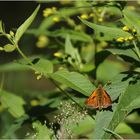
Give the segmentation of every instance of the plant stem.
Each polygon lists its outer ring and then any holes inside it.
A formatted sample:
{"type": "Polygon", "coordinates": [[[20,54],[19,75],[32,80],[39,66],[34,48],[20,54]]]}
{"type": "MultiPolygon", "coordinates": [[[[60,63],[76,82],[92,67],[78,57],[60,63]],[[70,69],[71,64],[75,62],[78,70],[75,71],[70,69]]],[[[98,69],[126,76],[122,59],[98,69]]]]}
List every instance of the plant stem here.
{"type": "Polygon", "coordinates": [[[121,140],[124,140],[123,137],[122,137],[118,134],[117,133],[110,130],[106,128],[104,128],[105,131],[112,134],[113,135],[117,137],[121,140]]]}
{"type": "Polygon", "coordinates": [[[28,63],[32,66],[30,68],[35,71],[37,70],[34,68],[34,65],[26,55],[22,52],[17,44],[14,44],[16,48],[19,53],[27,62],[28,63]]]}
{"type": "MultiPolygon", "coordinates": [[[[82,110],[83,110],[83,107],[78,103],[65,91],[52,79],[50,77],[50,81],[62,92],[71,100],[82,110]]],[[[94,121],[95,119],[90,113],[89,115],[94,121]]]]}
{"type": "Polygon", "coordinates": [[[78,104],[71,96],[58,85],[51,77],[50,80],[60,91],[61,91],[70,99],[82,109],[84,108],[78,104]]]}
{"type": "Polygon", "coordinates": [[[20,49],[18,45],[15,41],[10,38],[8,38],[6,33],[3,32],[3,34],[6,38],[7,36],[7,38],[16,48],[16,49],[19,53],[27,62],[28,63],[32,66],[31,69],[36,71],[34,67],[33,68],[34,65],[29,59],[20,49]]]}
{"type": "Polygon", "coordinates": [[[133,44],[135,48],[136,53],[139,59],[140,59],[140,52],[138,47],[137,46],[135,41],[133,41],[133,44]]]}

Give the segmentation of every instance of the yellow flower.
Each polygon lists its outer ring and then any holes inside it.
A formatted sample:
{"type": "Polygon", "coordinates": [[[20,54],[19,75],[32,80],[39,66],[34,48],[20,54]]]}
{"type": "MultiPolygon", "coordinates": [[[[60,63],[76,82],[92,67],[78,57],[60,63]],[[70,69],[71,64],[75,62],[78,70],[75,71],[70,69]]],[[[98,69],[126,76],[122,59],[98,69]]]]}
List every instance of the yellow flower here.
{"type": "Polygon", "coordinates": [[[46,17],[47,17],[52,14],[56,12],[57,10],[57,8],[55,7],[51,7],[53,8],[47,8],[44,10],[43,11],[43,16],[46,17]]]}
{"type": "Polygon", "coordinates": [[[36,79],[39,80],[42,78],[42,75],[38,75],[36,79]]]}
{"type": "Polygon", "coordinates": [[[99,22],[103,22],[103,18],[101,17],[99,18],[98,19],[99,22]]]}
{"type": "Polygon", "coordinates": [[[36,44],[37,47],[40,48],[45,48],[48,43],[49,43],[49,39],[44,35],[40,35],[36,44]]]}
{"type": "Polygon", "coordinates": [[[55,22],[59,22],[60,20],[60,18],[58,17],[54,17],[52,20],[55,22]]]}
{"type": "Polygon", "coordinates": [[[124,32],[125,31],[128,32],[130,30],[128,26],[126,25],[122,28],[124,32]]]}
{"type": "Polygon", "coordinates": [[[129,36],[128,39],[130,41],[134,40],[134,37],[133,36],[129,36]]]}
{"type": "Polygon", "coordinates": [[[87,14],[83,14],[79,17],[82,19],[88,19],[88,15],[87,14]]]}
{"type": "Polygon", "coordinates": [[[115,40],[118,42],[124,42],[126,40],[122,37],[120,37],[115,40]]]}
{"type": "Polygon", "coordinates": [[[94,13],[90,13],[89,16],[90,17],[94,17],[96,15],[94,13]]]}
{"type": "Polygon", "coordinates": [[[137,32],[136,29],[132,29],[132,32],[135,33],[137,32]]]}
{"type": "Polygon", "coordinates": [[[126,41],[128,41],[130,39],[127,37],[123,39],[126,41]]]}
{"type": "Polygon", "coordinates": [[[45,8],[47,9],[43,10],[43,15],[44,17],[48,17],[49,15],[53,14],[53,10],[50,8],[45,8]]]}
{"type": "Polygon", "coordinates": [[[39,71],[35,71],[35,74],[39,75],[41,73],[39,71]]]}
{"type": "Polygon", "coordinates": [[[30,102],[31,106],[35,106],[39,105],[39,101],[34,99],[35,100],[31,100],[30,102]]]}
{"type": "Polygon", "coordinates": [[[61,52],[57,52],[53,54],[55,55],[53,56],[60,58],[62,57],[62,53],[61,52]]]}

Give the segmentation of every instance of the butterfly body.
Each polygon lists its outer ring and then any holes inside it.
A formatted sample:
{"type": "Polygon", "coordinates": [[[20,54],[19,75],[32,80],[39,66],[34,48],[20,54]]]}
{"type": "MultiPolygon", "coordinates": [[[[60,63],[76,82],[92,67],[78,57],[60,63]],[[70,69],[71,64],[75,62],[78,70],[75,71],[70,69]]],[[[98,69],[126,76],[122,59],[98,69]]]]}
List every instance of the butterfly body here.
{"type": "Polygon", "coordinates": [[[102,108],[106,108],[112,105],[112,102],[110,97],[108,93],[103,89],[102,85],[98,85],[100,86],[95,90],[94,90],[90,96],[86,101],[85,103],[89,106],[93,108],[101,110],[102,108]]]}

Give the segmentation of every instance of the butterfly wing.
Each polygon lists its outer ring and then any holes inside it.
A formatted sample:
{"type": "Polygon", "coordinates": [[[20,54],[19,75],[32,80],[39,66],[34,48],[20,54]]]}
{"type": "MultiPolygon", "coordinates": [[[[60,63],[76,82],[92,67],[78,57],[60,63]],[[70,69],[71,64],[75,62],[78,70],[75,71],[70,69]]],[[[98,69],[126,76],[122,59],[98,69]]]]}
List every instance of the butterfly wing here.
{"type": "Polygon", "coordinates": [[[103,100],[102,104],[103,108],[106,108],[112,105],[112,101],[111,98],[108,93],[104,90],[103,93],[103,100]]]}
{"type": "Polygon", "coordinates": [[[99,103],[98,96],[97,89],[94,91],[93,91],[89,98],[85,101],[85,104],[91,107],[95,108],[99,108],[99,103]]]}
{"type": "Polygon", "coordinates": [[[87,103],[85,104],[91,107],[94,108],[98,109],[97,108],[99,109],[106,108],[112,105],[112,102],[110,97],[108,93],[104,90],[102,86],[99,86],[95,91],[94,90],[88,99],[87,99],[85,103],[87,103]]]}

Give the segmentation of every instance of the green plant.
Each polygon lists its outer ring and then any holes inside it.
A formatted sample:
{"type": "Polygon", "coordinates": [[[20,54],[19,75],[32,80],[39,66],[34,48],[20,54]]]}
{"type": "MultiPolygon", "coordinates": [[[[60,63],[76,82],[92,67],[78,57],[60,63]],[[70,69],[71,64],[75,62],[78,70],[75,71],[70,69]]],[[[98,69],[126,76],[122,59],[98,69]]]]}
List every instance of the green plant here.
{"type": "MultiPolygon", "coordinates": [[[[139,20],[140,16],[135,10],[130,10],[126,1],[110,1],[106,2],[90,1],[70,1],[70,7],[59,7],[59,11],[56,7],[46,8],[43,12],[44,19],[41,22],[38,28],[28,29],[35,18],[40,8],[39,5],[27,20],[15,31],[6,32],[2,20],[0,23],[0,37],[6,38],[8,42],[4,46],[0,47],[0,52],[11,53],[15,51],[22,57],[14,62],[7,63],[0,66],[1,77],[0,100],[1,103],[0,108],[2,124],[5,126],[0,134],[1,138],[20,138],[51,139],[56,138],[60,139],[65,138],[91,138],[100,139],[116,137],[122,139],[121,130],[126,129],[123,133],[130,134],[136,134],[130,124],[140,118],[139,113],[140,101],[139,103],[140,93],[139,95],[140,87],[139,75],[140,71],[140,52],[139,45],[140,33],[139,28],[140,24],[139,20]],[[27,81],[31,78],[36,77],[37,84],[41,83],[41,86],[45,82],[51,84],[51,90],[46,88],[45,91],[35,91],[25,86],[23,89],[23,85],[16,89],[18,94],[19,91],[23,93],[20,95],[10,92],[6,88],[6,78],[4,78],[9,71],[16,71],[26,73],[30,73],[30,77],[27,76],[27,81]],[[105,86],[104,87],[110,96],[113,102],[111,110],[107,109],[101,110],[88,109],[85,105],[85,100],[95,89],[98,82],[102,82],[105,86]],[[39,55],[27,56],[23,52],[19,42],[23,34],[34,35],[37,39],[36,46],[40,49],[54,50],[46,54],[43,53],[39,55]],[[24,130],[25,136],[16,133],[23,130],[26,126],[28,131],[24,130]],[[106,84],[108,80],[111,80],[110,85],[106,84]],[[66,26],[62,25],[64,21],[67,25],[66,26]],[[29,70],[33,72],[32,76],[29,70]],[[54,31],[51,27],[55,27],[54,31]],[[130,120],[131,117],[135,119],[130,120]]],[[[33,83],[33,88],[35,88],[36,83],[33,83]]],[[[16,84],[20,84],[15,79],[16,84]]],[[[61,1],[56,1],[61,3],[61,1]]]]}

